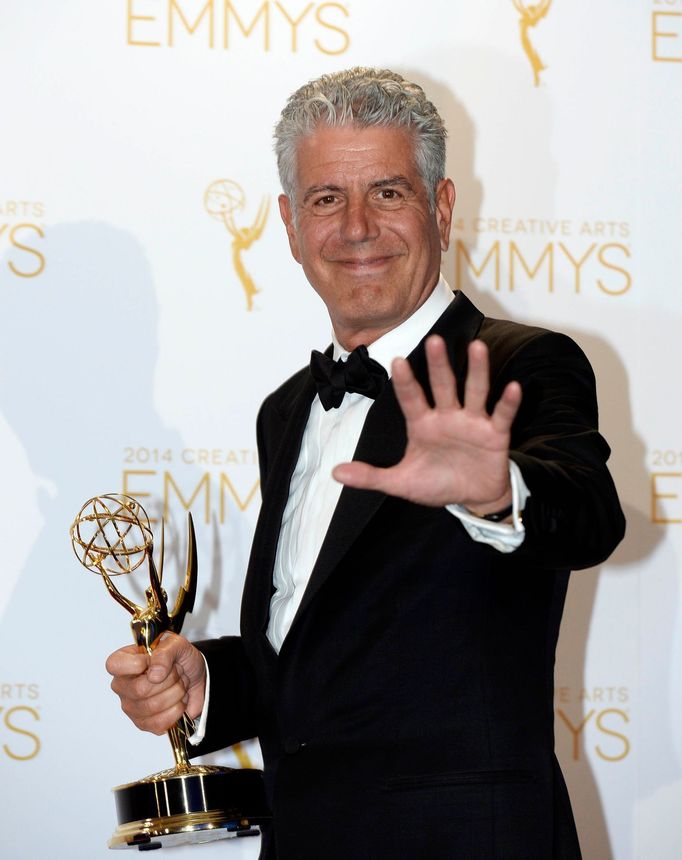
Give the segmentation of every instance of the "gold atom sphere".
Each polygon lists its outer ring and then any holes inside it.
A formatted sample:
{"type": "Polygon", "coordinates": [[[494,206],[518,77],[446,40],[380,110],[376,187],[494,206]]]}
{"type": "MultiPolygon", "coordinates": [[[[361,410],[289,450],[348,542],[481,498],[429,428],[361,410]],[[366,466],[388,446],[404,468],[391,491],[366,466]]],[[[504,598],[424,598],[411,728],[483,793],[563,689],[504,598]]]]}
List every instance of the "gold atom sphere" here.
{"type": "Polygon", "coordinates": [[[243,208],[245,204],[245,196],[242,187],[235,181],[228,179],[219,179],[209,185],[204,194],[204,204],[207,212],[214,217],[221,218],[243,208]]]}
{"type": "Polygon", "coordinates": [[[82,507],[71,526],[70,533],[74,552],[83,566],[96,573],[115,576],[133,572],[144,562],[153,545],[153,538],[148,516],[138,501],[124,494],[106,494],[88,500],[82,507]]]}

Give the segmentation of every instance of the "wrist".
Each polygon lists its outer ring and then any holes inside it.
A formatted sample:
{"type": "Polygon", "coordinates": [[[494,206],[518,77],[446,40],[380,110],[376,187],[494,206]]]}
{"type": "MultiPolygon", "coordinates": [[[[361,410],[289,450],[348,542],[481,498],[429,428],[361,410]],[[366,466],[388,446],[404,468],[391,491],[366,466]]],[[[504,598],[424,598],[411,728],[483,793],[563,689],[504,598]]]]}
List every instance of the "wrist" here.
{"type": "Polygon", "coordinates": [[[513,494],[510,486],[505,493],[497,499],[488,503],[486,502],[477,502],[470,505],[465,503],[464,506],[472,515],[482,519],[487,519],[493,522],[501,522],[511,517],[513,509],[513,494]]]}
{"type": "Polygon", "coordinates": [[[494,523],[507,523],[512,521],[513,508],[513,504],[511,504],[503,509],[493,513],[482,515],[481,519],[494,523]]]}

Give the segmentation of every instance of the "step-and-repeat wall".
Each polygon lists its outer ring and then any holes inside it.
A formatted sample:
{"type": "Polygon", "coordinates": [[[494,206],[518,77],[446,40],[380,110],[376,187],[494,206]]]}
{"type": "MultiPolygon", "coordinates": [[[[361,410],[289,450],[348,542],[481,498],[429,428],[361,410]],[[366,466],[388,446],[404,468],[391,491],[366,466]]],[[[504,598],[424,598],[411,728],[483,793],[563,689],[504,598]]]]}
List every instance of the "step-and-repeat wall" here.
{"type": "MultiPolygon", "coordinates": [[[[581,343],[598,373],[602,428],[613,448],[612,467],[629,521],[628,537],[606,565],[573,575],[556,670],[556,743],[573,800],[586,859],[597,860],[678,860],[682,835],[682,620],[679,559],[682,548],[682,410],[680,406],[682,226],[682,0],[453,0],[449,3],[363,0],[4,0],[0,12],[0,476],[0,852],[6,858],[104,858],[115,818],[110,788],[171,765],[168,741],[138,732],[121,713],[104,668],[106,654],[129,641],[128,616],[72,554],[68,526],[89,496],[123,490],[138,497],[155,521],[166,519],[166,578],[172,594],[184,564],[187,509],[193,512],[199,548],[199,592],[185,630],[194,638],[237,630],[241,586],[260,500],[254,422],[261,399],[330,338],[326,312],[290,256],[275,202],[279,190],[270,137],[285,98],[308,78],[355,64],[388,66],[422,84],[450,129],[449,172],[458,186],[456,220],[443,274],[488,313],[562,329],[581,343]]],[[[257,838],[176,851],[178,856],[256,858],[257,838]]],[[[226,764],[258,764],[258,747],[252,741],[216,757],[226,764]]]]}

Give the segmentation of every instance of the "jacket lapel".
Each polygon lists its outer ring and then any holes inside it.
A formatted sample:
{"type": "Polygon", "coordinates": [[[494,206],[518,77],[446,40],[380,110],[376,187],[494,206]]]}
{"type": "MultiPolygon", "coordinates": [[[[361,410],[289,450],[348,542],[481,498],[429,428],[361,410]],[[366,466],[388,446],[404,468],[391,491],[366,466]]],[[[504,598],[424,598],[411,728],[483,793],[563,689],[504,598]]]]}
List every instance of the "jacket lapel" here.
{"type": "MultiPolygon", "coordinates": [[[[385,493],[344,488],[340,497],[300,606],[292,626],[293,630],[298,619],[310,604],[331,573],[367,524],[386,497],[385,493]]],[[[446,341],[449,356],[456,375],[461,398],[466,369],[467,344],[476,337],[484,317],[462,293],[458,292],[455,298],[427,334],[408,357],[415,376],[430,400],[431,396],[424,345],[425,338],[432,334],[440,334],[446,341]]],[[[384,467],[395,465],[402,458],[407,442],[405,422],[391,383],[385,389],[369,410],[353,459],[384,467]]]]}
{"type": "Polygon", "coordinates": [[[304,430],[306,426],[311,405],[316,393],[315,385],[310,374],[304,373],[300,387],[289,402],[280,408],[281,428],[271,427],[269,432],[281,432],[281,443],[273,460],[268,466],[268,476],[263,491],[263,502],[256,527],[242,601],[242,634],[267,631],[275,560],[282,517],[288,498],[290,481],[297,462],[304,430]]]}

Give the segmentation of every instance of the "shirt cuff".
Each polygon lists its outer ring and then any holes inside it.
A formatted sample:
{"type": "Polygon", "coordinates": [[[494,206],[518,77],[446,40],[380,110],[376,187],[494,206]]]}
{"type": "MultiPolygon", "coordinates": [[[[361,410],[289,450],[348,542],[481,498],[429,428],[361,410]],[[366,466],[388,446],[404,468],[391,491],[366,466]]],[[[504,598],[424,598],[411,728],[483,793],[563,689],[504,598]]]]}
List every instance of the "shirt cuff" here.
{"type": "Polygon", "coordinates": [[[205,735],[210,691],[210,677],[208,665],[206,659],[202,653],[202,658],[204,661],[206,671],[205,688],[205,696],[202,711],[198,719],[194,721],[195,730],[193,734],[187,737],[187,742],[194,746],[200,744],[203,740],[205,735]]]}
{"type": "Polygon", "coordinates": [[[446,505],[446,509],[461,521],[463,526],[473,540],[490,545],[500,552],[509,553],[515,550],[522,544],[525,537],[525,529],[522,521],[521,514],[530,495],[517,463],[509,460],[509,472],[512,491],[512,523],[495,523],[476,516],[471,513],[462,505],[446,505]]]}

